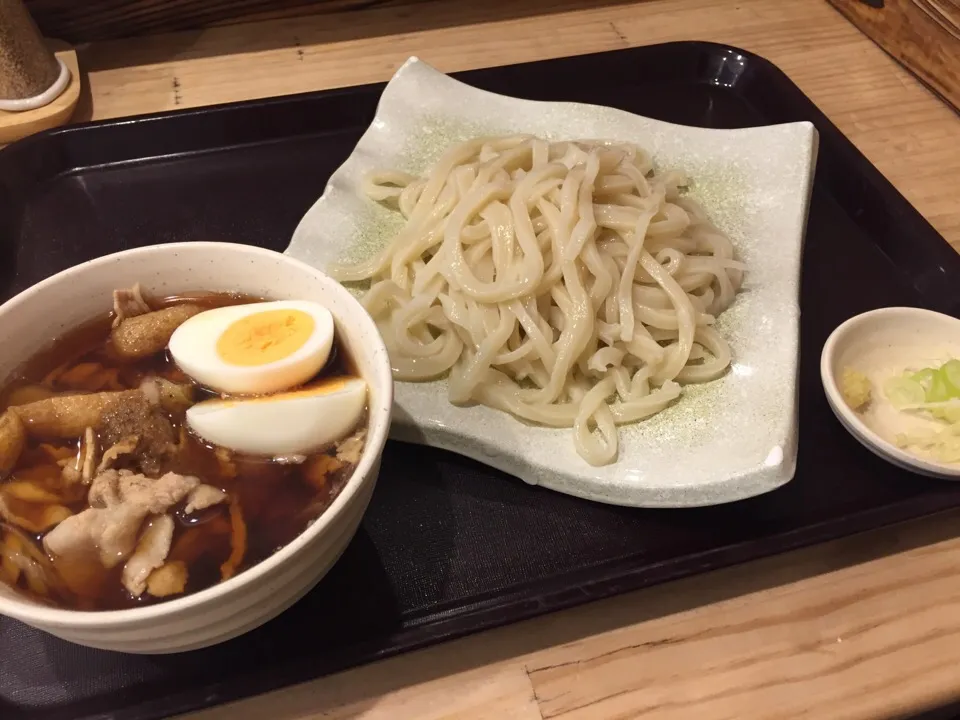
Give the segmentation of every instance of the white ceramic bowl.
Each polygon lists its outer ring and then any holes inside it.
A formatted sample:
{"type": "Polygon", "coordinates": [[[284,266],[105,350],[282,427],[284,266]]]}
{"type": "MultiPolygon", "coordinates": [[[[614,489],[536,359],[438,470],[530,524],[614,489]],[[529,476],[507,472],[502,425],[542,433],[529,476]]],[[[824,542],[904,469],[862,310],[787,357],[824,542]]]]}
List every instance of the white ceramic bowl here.
{"type": "Polygon", "coordinates": [[[230,291],[278,299],[301,299],[321,302],[333,313],[338,332],[370,388],[368,437],[362,457],[352,477],[327,511],[290,544],[254,567],[212,588],[150,607],[106,612],[85,612],[55,609],[34,603],[0,583],[0,612],[73,643],[127,653],[172,653],[209,646],[244,633],[273,618],[306,594],[333,566],[354,535],[373,492],[390,423],[393,389],[388,355],[373,321],[358,302],[339,284],[311,266],[277,253],[244,245],[198,242],[146,247],[106,256],[64,271],[28,289],[0,307],[0,335],[6,342],[0,361],[0,379],[5,378],[21,363],[61,334],[110,309],[111,290],[139,283],[153,295],[168,295],[191,290],[230,291]]]}
{"type": "Polygon", "coordinates": [[[821,357],[821,379],[831,408],[843,426],[864,446],[885,460],[905,469],[932,477],[960,480],[960,464],[944,464],[906,452],[883,437],[844,401],[837,381],[845,368],[861,369],[877,356],[889,358],[890,364],[904,366],[922,359],[933,347],[960,359],[960,320],[930,310],[908,307],[891,307],[874,310],[852,317],[836,328],[825,343],[821,357]]]}

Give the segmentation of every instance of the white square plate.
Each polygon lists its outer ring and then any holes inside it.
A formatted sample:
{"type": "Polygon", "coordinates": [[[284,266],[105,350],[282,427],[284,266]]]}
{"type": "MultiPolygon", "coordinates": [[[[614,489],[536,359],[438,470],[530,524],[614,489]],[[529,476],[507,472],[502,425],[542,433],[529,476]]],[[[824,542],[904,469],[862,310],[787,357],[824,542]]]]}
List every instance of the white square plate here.
{"type": "Polygon", "coordinates": [[[748,265],[743,288],[734,304],[718,318],[717,328],[730,343],[734,361],[728,374],[713,383],[686,386],[679,401],[651,419],[620,428],[620,454],[615,464],[592,468],[576,453],[570,430],[533,427],[486,406],[458,407],[447,402],[445,381],[396,384],[393,437],[450,450],[475,459],[534,484],[592,500],[628,506],[659,507],[701,506],[738,500],[775,489],[794,477],[797,449],[798,300],[803,239],[817,149],[817,130],[808,122],[739,130],[712,130],[669,124],[610,108],[570,103],[546,103],[510,98],[472,88],[441,73],[413,57],[401,67],[383,92],[375,119],[345,163],[331,177],[323,195],[303,218],[286,253],[319,268],[372,256],[399,228],[398,215],[368,200],[361,192],[361,177],[374,168],[390,168],[420,174],[450,145],[479,135],[530,133],[551,139],[599,138],[632,142],[649,151],[657,165],[685,170],[692,182],[689,193],[701,203],[713,222],[732,238],[738,257],[748,265]]]}

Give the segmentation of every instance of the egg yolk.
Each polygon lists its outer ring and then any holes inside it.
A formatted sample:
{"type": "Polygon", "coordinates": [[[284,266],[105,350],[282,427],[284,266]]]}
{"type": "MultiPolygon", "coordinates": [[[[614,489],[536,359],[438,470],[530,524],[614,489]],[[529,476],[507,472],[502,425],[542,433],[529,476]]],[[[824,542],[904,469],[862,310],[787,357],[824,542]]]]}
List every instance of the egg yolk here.
{"type": "Polygon", "coordinates": [[[235,399],[218,400],[212,401],[219,408],[225,408],[240,404],[248,406],[257,403],[273,403],[279,401],[309,397],[330,395],[339,392],[347,386],[350,377],[335,377],[324,379],[316,383],[311,383],[297,390],[282,392],[264,396],[235,399]]]}
{"type": "Polygon", "coordinates": [[[217,354],[224,362],[238,366],[261,366],[284,359],[299,350],[308,340],[314,331],[315,321],[309,313],[295,309],[280,309],[260,312],[243,317],[230,325],[220,336],[216,345],[217,354]]]}

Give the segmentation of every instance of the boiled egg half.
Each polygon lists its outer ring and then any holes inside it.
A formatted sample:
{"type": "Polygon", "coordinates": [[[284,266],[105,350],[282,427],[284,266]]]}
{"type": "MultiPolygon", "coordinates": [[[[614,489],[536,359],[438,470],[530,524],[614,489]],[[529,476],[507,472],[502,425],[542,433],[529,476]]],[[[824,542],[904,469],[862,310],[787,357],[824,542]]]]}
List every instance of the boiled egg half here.
{"type": "Polygon", "coordinates": [[[268,456],[307,454],[340,440],[356,428],[367,405],[367,384],[361,379],[340,377],[323,380],[295,391],[260,397],[203,401],[193,406],[185,414],[190,429],[209,443],[246,454],[268,456]]]}
{"type": "Polygon", "coordinates": [[[308,381],[321,370],[329,358],[334,338],[334,323],[331,313],[323,305],[307,301],[273,301],[215,308],[195,315],[179,326],[171,337],[168,348],[173,359],[183,372],[199,383],[218,392],[230,394],[263,394],[289,390],[308,381]]]}

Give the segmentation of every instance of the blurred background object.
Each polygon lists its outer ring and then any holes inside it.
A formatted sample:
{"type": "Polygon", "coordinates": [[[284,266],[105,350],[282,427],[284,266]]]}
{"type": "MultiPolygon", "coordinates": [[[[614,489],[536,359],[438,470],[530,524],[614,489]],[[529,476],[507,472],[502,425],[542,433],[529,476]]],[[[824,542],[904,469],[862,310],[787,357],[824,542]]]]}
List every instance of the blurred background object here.
{"type": "Polygon", "coordinates": [[[855,26],[900,63],[956,111],[960,112],[960,0],[828,0],[832,5],[855,26]]]}
{"type": "Polygon", "coordinates": [[[21,0],[0,0],[0,144],[6,144],[31,134],[62,125],[70,119],[79,100],[81,81],[76,52],[70,47],[48,41],[42,35],[21,0]]]}
{"type": "Polygon", "coordinates": [[[184,30],[198,30],[209,27],[311,15],[347,16],[351,13],[368,14],[387,9],[397,12],[426,28],[437,26],[436,16],[462,16],[464,23],[481,8],[504,19],[565,12],[571,10],[624,4],[631,0],[556,0],[552,4],[539,0],[490,0],[480,3],[475,0],[82,0],[25,0],[26,5],[44,34],[76,43],[99,41],[184,30]]]}
{"type": "MultiPolygon", "coordinates": [[[[44,33],[77,43],[180,30],[188,30],[235,22],[244,22],[299,15],[359,10],[389,5],[408,4],[405,0],[327,0],[84,0],[26,0],[26,5],[44,33]]],[[[409,4],[429,5],[423,0],[412,0],[409,4]]]]}
{"type": "Polygon", "coordinates": [[[18,100],[40,95],[56,82],[61,72],[60,65],[53,53],[46,45],[31,17],[20,0],[0,0],[0,100],[18,100]]]}

